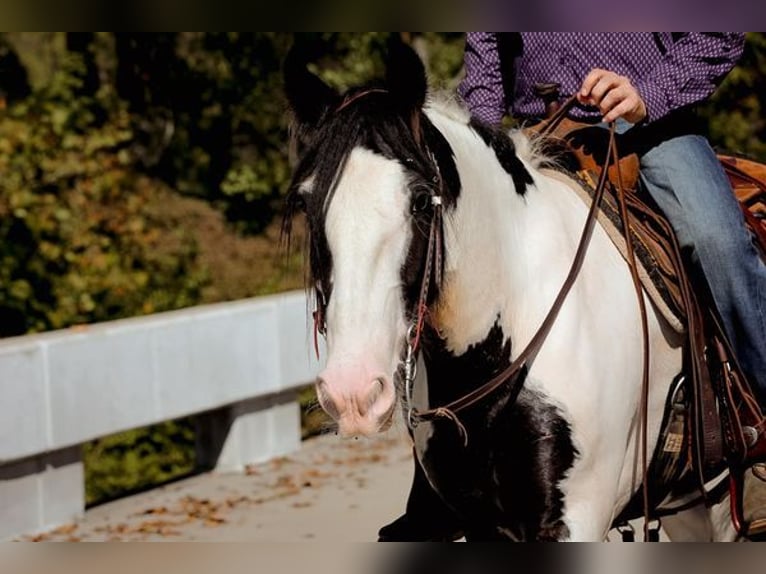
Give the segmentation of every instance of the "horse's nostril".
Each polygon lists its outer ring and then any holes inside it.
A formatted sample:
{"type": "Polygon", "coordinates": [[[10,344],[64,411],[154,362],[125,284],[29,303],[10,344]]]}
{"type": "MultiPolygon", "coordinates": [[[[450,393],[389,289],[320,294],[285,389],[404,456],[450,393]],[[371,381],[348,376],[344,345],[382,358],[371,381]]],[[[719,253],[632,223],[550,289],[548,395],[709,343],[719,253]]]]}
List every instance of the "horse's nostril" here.
{"type": "Polygon", "coordinates": [[[386,380],[382,377],[376,377],[371,383],[367,390],[366,395],[360,396],[360,400],[358,402],[360,413],[363,415],[372,410],[376,403],[384,393],[386,386],[386,380]]]}
{"type": "Polygon", "coordinates": [[[368,399],[368,408],[372,408],[372,407],[382,394],[385,388],[385,380],[381,377],[374,379],[372,385],[372,389],[370,392],[368,399]]]}
{"type": "Polygon", "coordinates": [[[332,419],[337,421],[340,417],[340,413],[337,405],[327,389],[327,383],[321,378],[317,378],[316,387],[317,397],[320,404],[325,411],[332,419]]]}

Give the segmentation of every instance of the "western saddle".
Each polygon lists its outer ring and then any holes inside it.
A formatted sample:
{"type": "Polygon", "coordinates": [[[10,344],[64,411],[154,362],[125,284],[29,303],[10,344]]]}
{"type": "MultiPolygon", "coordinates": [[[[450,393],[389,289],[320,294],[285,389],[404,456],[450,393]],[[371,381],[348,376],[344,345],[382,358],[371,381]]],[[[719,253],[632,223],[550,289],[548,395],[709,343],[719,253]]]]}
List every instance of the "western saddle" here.
{"type": "MultiPolygon", "coordinates": [[[[626,258],[626,242],[630,242],[637,259],[638,277],[653,303],[678,334],[685,336],[683,373],[672,387],[661,436],[645,480],[649,485],[651,515],[644,518],[657,518],[663,514],[661,502],[681,484],[697,485],[705,502],[715,502],[725,490],[726,482],[719,482],[725,489],[708,490],[705,486],[728,469],[733,524],[740,535],[747,535],[749,526],[744,519],[742,500],[744,473],[753,463],[766,460],[766,418],[728,343],[704,279],[687,264],[668,222],[639,183],[637,154],[621,156],[617,165],[604,155],[606,131],[567,118],[556,109],[557,90],[543,87],[538,92],[546,102],[549,118],[525,130],[533,138],[539,137],[546,152],[555,156],[557,167],[551,167],[551,175],[576,180],[574,187],[586,203],[590,202],[599,173],[607,166],[610,184],[601,202],[600,223],[626,258]],[[620,197],[625,197],[629,222],[627,235],[621,215],[620,197]],[[619,185],[624,193],[617,193],[619,185]]],[[[719,153],[719,158],[741,207],[747,227],[762,258],[766,261],[766,165],[744,158],[719,153]]],[[[642,515],[640,500],[638,496],[616,522],[642,515]]]]}

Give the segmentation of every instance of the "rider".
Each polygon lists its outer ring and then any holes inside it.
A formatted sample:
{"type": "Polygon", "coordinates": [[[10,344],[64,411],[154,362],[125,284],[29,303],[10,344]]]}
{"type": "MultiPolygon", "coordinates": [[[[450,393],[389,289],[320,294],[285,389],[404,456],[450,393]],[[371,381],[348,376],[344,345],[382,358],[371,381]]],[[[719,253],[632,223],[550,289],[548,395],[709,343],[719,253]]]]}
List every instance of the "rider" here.
{"type": "MultiPolygon", "coordinates": [[[[465,57],[466,75],[458,90],[473,116],[487,123],[498,126],[506,114],[523,121],[536,121],[545,116],[545,103],[535,91],[535,84],[558,83],[562,97],[576,95],[578,103],[568,114],[575,119],[593,123],[617,121],[620,133],[632,130],[640,160],[640,181],[663,211],[676,232],[680,245],[692,251],[692,259],[705,275],[722,318],[727,335],[748,378],[752,382],[762,407],[766,405],[766,268],[754,248],[726,176],[707,140],[702,136],[692,107],[710,96],[727,73],[733,68],[744,50],[744,33],[487,33],[467,33],[465,57]]],[[[419,516],[421,512],[433,517],[438,505],[423,480],[418,464],[406,514],[381,531],[382,538],[445,536],[458,529],[447,511],[439,510],[437,533],[416,531],[425,524],[436,524],[419,516]]],[[[766,465],[757,465],[753,472],[766,481],[766,465]]],[[[766,436],[759,436],[766,454],[766,436]]]]}
{"type": "Polygon", "coordinates": [[[766,407],[766,266],[755,249],[725,172],[701,130],[692,106],[708,98],[742,55],[745,37],[740,33],[524,33],[518,34],[468,33],[465,54],[466,76],[458,89],[473,116],[489,124],[499,124],[508,111],[515,119],[535,121],[545,115],[544,102],[535,92],[535,84],[557,82],[563,96],[576,95],[578,103],[568,115],[585,122],[618,121],[618,131],[629,132],[639,156],[641,182],[662,210],[675,231],[681,247],[690,250],[694,263],[703,271],[724,324],[725,332],[762,407],[766,407]]]}

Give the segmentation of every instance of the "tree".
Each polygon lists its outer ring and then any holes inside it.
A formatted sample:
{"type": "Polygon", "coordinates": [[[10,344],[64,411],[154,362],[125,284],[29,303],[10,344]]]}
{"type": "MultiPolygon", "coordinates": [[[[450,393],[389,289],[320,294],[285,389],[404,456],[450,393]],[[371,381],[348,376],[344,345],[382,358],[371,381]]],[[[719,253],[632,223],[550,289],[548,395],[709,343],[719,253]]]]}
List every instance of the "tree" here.
{"type": "Polygon", "coordinates": [[[195,268],[196,248],[183,229],[152,208],[158,196],[169,191],[133,169],[133,161],[125,146],[132,136],[127,110],[106,91],[87,95],[88,68],[79,50],[67,54],[47,85],[10,106],[0,125],[0,171],[5,175],[0,181],[0,336],[15,335],[181,307],[196,303],[204,274],[195,268]],[[94,110],[110,110],[102,119],[94,110]]]}
{"type": "Polygon", "coordinates": [[[22,64],[13,46],[6,41],[5,38],[0,37],[0,109],[4,109],[8,105],[29,96],[30,88],[26,70],[22,64]]]}
{"type": "Polygon", "coordinates": [[[726,78],[709,103],[705,105],[702,112],[707,121],[710,139],[715,146],[721,149],[751,156],[762,161],[766,161],[766,85],[766,33],[747,33],[744,53],[739,63],[726,78]]]}

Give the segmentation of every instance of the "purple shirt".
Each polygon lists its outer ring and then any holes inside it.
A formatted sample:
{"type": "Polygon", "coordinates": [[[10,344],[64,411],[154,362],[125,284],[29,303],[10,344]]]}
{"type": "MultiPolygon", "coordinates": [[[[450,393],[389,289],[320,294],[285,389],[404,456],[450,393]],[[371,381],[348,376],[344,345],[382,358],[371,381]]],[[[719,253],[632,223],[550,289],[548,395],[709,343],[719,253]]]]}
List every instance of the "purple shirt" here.
{"type": "MultiPolygon", "coordinates": [[[[543,117],[545,104],[532,90],[536,83],[556,82],[561,85],[560,93],[562,101],[577,92],[588,73],[594,68],[602,68],[629,77],[647,106],[647,122],[656,121],[676,109],[704,100],[712,94],[722,79],[734,66],[743,52],[744,33],[690,33],[676,36],[670,33],[608,33],[552,32],[522,33],[522,55],[514,60],[515,87],[511,102],[507,102],[503,88],[496,34],[475,32],[467,34],[465,56],[466,76],[458,88],[472,115],[491,124],[498,124],[507,111],[514,117],[543,117]]],[[[602,117],[596,108],[578,105],[570,112],[573,117],[594,119],[602,117]]]]}

